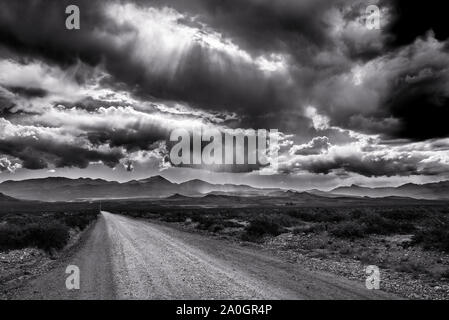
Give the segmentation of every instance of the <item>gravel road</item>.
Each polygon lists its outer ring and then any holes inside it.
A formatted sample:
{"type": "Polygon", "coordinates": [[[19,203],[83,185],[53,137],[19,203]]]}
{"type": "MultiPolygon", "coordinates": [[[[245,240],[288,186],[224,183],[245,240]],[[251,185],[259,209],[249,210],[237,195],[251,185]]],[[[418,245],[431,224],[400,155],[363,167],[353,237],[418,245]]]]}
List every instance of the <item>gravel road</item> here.
{"type": "Polygon", "coordinates": [[[285,262],[261,250],[178,230],[167,226],[103,212],[99,219],[80,244],[79,249],[72,254],[62,259],[50,272],[31,281],[24,287],[16,292],[15,298],[20,299],[393,299],[392,295],[379,291],[370,291],[365,288],[363,283],[358,283],[331,275],[304,270],[299,264],[285,262]],[[68,265],[77,265],[80,270],[80,290],[68,291],[65,285],[66,277],[65,270],[68,265]]]}

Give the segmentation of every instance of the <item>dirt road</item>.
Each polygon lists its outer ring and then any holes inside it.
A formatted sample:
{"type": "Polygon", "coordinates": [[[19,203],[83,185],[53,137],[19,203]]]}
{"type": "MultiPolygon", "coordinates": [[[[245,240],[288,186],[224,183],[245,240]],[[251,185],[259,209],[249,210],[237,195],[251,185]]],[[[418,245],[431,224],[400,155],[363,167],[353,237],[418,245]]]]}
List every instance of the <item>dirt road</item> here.
{"type": "Polygon", "coordinates": [[[104,212],[74,254],[64,259],[49,273],[33,280],[16,294],[17,299],[259,299],[385,299],[395,298],[390,295],[379,291],[374,292],[366,289],[363,284],[324,274],[303,270],[300,265],[282,261],[265,252],[256,249],[181,231],[173,228],[104,212]],[[68,291],[65,285],[66,277],[65,270],[68,265],[77,265],[80,270],[80,290],[68,291]]]}

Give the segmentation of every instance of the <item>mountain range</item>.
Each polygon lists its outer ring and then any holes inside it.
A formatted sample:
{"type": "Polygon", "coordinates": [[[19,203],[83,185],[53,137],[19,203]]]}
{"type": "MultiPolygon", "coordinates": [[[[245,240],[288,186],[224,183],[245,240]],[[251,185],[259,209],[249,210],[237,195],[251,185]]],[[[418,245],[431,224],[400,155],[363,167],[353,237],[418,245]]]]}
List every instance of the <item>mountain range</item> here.
{"type": "Polygon", "coordinates": [[[449,181],[441,181],[443,182],[424,184],[420,185],[411,183],[402,185],[398,187],[387,187],[371,188],[354,185],[347,187],[341,187],[334,189],[329,192],[334,195],[340,195],[353,196],[377,198],[394,196],[397,197],[406,197],[418,199],[439,200],[446,199],[444,200],[449,200],[449,181]]]}
{"type": "Polygon", "coordinates": [[[147,179],[137,180],[121,183],[114,181],[108,181],[100,179],[92,179],[86,178],[74,179],[54,177],[48,178],[17,181],[6,181],[0,184],[0,191],[8,196],[20,199],[46,201],[67,201],[82,200],[136,198],[164,198],[177,194],[187,196],[200,196],[214,191],[228,193],[235,193],[248,195],[255,194],[260,194],[264,191],[246,185],[214,184],[199,180],[193,180],[182,183],[174,183],[160,176],[156,176],[147,179]]]}
{"type": "Polygon", "coordinates": [[[191,197],[199,198],[208,195],[224,201],[228,199],[242,197],[258,197],[288,199],[300,199],[305,202],[317,200],[317,198],[342,199],[350,197],[355,198],[365,197],[376,198],[408,198],[434,200],[449,200],[449,181],[421,185],[415,184],[408,184],[397,187],[375,188],[369,188],[355,185],[336,188],[330,191],[312,190],[304,192],[271,188],[272,189],[261,189],[246,185],[220,184],[213,184],[200,180],[193,180],[181,183],[174,183],[161,176],[155,176],[150,178],[121,183],[114,181],[87,178],[73,179],[58,177],[17,181],[6,181],[0,184],[1,197],[45,201],[66,201],[112,199],[135,199],[142,198],[180,200],[191,197]]]}
{"type": "Polygon", "coordinates": [[[1,193],[0,194],[0,202],[4,203],[5,202],[15,202],[20,201],[12,197],[7,196],[1,193]]]}

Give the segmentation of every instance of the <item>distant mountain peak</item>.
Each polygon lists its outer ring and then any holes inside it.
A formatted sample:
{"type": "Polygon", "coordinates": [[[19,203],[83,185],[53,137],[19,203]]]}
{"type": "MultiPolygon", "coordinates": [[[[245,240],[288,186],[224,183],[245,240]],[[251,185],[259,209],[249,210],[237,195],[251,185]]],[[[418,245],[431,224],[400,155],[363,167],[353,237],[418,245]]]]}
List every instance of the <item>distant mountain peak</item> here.
{"type": "Polygon", "coordinates": [[[339,187],[330,191],[330,193],[352,196],[361,196],[374,198],[389,197],[395,197],[421,199],[436,200],[449,199],[449,181],[441,181],[441,182],[422,184],[409,183],[396,187],[362,187],[354,184],[348,187],[339,187]]]}
{"type": "Polygon", "coordinates": [[[186,196],[182,194],[176,193],[172,195],[166,198],[166,199],[175,200],[179,199],[180,200],[186,199],[190,199],[191,197],[186,196]]]}
{"type": "Polygon", "coordinates": [[[172,182],[165,178],[159,175],[155,176],[154,176],[147,178],[139,180],[136,182],[145,183],[168,183],[172,184],[172,182]]]}
{"type": "Polygon", "coordinates": [[[32,183],[37,182],[35,183],[56,182],[68,182],[85,181],[106,182],[108,181],[101,179],[95,179],[83,177],[78,178],[58,177],[45,177],[43,178],[38,178],[22,180],[8,180],[1,183],[7,184],[12,183],[21,183],[25,182],[28,183],[32,183]]]}
{"type": "Polygon", "coordinates": [[[4,195],[6,194],[0,193],[0,202],[16,202],[21,201],[17,199],[9,196],[4,195]]]}
{"type": "Polygon", "coordinates": [[[176,198],[183,196],[188,197],[198,197],[212,192],[219,193],[222,199],[229,195],[240,197],[270,197],[289,198],[295,201],[312,201],[316,196],[328,198],[344,197],[368,197],[372,198],[393,197],[405,197],[417,199],[440,200],[449,200],[449,181],[444,181],[419,185],[411,183],[398,187],[385,187],[373,188],[356,185],[339,187],[329,191],[311,190],[304,192],[282,189],[262,189],[244,185],[222,184],[214,184],[198,179],[191,180],[181,183],[174,183],[164,177],[158,175],[149,178],[121,183],[99,179],[84,178],[72,179],[64,177],[53,177],[16,181],[7,181],[0,184],[0,193],[3,193],[3,202],[10,197],[9,202],[13,199],[20,199],[44,201],[70,201],[80,199],[86,200],[100,198],[104,199],[129,198],[164,198],[172,196],[176,198]]]}
{"type": "Polygon", "coordinates": [[[212,184],[203,180],[199,179],[193,179],[191,180],[190,180],[180,183],[182,185],[187,185],[187,184],[191,185],[195,184],[208,185],[212,185],[212,184]]]}

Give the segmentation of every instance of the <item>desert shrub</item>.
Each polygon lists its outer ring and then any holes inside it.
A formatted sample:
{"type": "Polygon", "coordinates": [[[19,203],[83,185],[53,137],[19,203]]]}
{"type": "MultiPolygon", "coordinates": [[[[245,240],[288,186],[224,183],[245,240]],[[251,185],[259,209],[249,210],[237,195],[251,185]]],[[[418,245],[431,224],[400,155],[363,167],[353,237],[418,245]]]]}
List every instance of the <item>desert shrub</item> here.
{"type": "Polygon", "coordinates": [[[224,226],[221,224],[214,224],[212,225],[208,228],[209,233],[210,232],[216,233],[224,229],[224,226]]]}
{"type": "Polygon", "coordinates": [[[35,217],[31,215],[19,214],[15,214],[17,215],[8,215],[4,217],[3,217],[2,221],[12,225],[26,225],[37,222],[40,218],[39,216],[35,217]]]}
{"type": "Polygon", "coordinates": [[[289,216],[308,222],[340,222],[348,219],[349,217],[347,214],[336,209],[318,208],[313,209],[309,208],[304,209],[291,210],[288,213],[289,216]]]}
{"type": "Polygon", "coordinates": [[[382,217],[378,214],[371,214],[361,217],[358,221],[365,226],[365,232],[371,234],[390,234],[394,232],[396,228],[396,222],[386,219],[382,217]]]}
{"type": "Polygon", "coordinates": [[[92,218],[88,216],[74,215],[68,215],[63,218],[63,220],[64,224],[71,228],[78,228],[82,230],[86,228],[90,223],[93,219],[92,218]]]}
{"type": "Polygon", "coordinates": [[[305,221],[310,222],[316,221],[317,217],[314,211],[310,210],[301,209],[297,209],[295,210],[291,210],[286,213],[292,217],[305,221]]]}
{"type": "Polygon", "coordinates": [[[379,213],[382,217],[393,220],[399,220],[414,221],[422,219],[426,217],[430,214],[432,213],[431,210],[423,208],[395,208],[393,209],[387,210],[385,209],[380,211],[379,213]]]}
{"type": "Polygon", "coordinates": [[[34,247],[49,251],[52,249],[61,249],[66,245],[69,239],[69,230],[75,228],[80,230],[84,229],[93,221],[97,218],[99,211],[95,208],[78,208],[79,204],[64,204],[69,210],[65,211],[61,204],[53,204],[47,210],[45,206],[50,206],[49,204],[43,204],[39,211],[35,208],[28,206],[21,212],[11,213],[3,215],[0,220],[0,250],[20,249],[30,247],[34,247]],[[26,210],[35,210],[28,212],[26,210]],[[62,209],[62,211],[57,210],[62,209]]]}
{"type": "Polygon", "coordinates": [[[356,238],[360,238],[364,237],[365,233],[365,229],[360,224],[355,222],[347,221],[348,222],[343,222],[332,227],[331,226],[330,232],[333,236],[341,238],[346,238],[351,239],[356,238]]]}
{"type": "Polygon", "coordinates": [[[272,214],[272,215],[265,219],[269,219],[274,222],[280,226],[285,227],[290,227],[298,224],[298,220],[290,216],[283,214],[272,214]]]}
{"type": "Polygon", "coordinates": [[[133,212],[128,212],[126,213],[120,212],[120,214],[124,214],[134,218],[143,218],[147,215],[146,214],[145,212],[137,211],[131,211],[133,212]]]}
{"type": "Polygon", "coordinates": [[[21,228],[15,225],[5,224],[7,225],[1,225],[0,228],[0,249],[3,250],[13,249],[20,248],[23,246],[23,242],[21,234],[21,228]]]}
{"type": "Polygon", "coordinates": [[[416,226],[412,222],[406,221],[398,221],[396,227],[396,233],[406,234],[410,234],[416,231],[416,226]]]}
{"type": "Polygon", "coordinates": [[[426,228],[417,232],[413,238],[413,244],[417,244],[421,245],[424,249],[428,250],[435,249],[440,251],[449,252],[449,231],[448,226],[444,225],[438,225],[430,228],[426,228]]]}
{"type": "Polygon", "coordinates": [[[239,228],[243,226],[239,223],[232,221],[228,220],[224,220],[226,221],[222,221],[224,222],[222,223],[224,227],[229,228],[239,228]]]}
{"type": "Polygon", "coordinates": [[[25,235],[26,242],[31,244],[31,245],[45,250],[56,249],[62,249],[67,243],[69,239],[69,228],[65,225],[56,222],[52,222],[47,224],[38,224],[32,225],[25,230],[26,237],[25,235]]]}
{"type": "Polygon", "coordinates": [[[395,269],[400,272],[410,273],[411,274],[416,275],[423,274],[427,273],[427,268],[422,264],[417,261],[403,261],[398,264],[395,269]]]}
{"type": "Polygon", "coordinates": [[[173,212],[175,213],[169,213],[162,215],[161,219],[166,222],[184,222],[186,218],[185,215],[182,214],[178,212],[173,212]]]}
{"type": "Polygon", "coordinates": [[[326,225],[322,223],[315,223],[313,224],[296,226],[293,230],[293,233],[296,234],[303,234],[318,233],[322,232],[326,230],[326,225]]]}
{"type": "Polygon", "coordinates": [[[261,237],[265,235],[269,235],[276,236],[282,233],[282,229],[280,225],[273,221],[268,220],[264,219],[257,219],[252,221],[251,221],[249,225],[245,228],[245,232],[249,235],[257,237],[261,237]]]}
{"type": "Polygon", "coordinates": [[[197,222],[198,224],[197,229],[204,230],[212,230],[212,226],[217,225],[221,225],[222,220],[220,216],[212,216],[214,217],[207,215],[199,215],[192,217],[192,221],[197,222]]]}
{"type": "Polygon", "coordinates": [[[39,223],[35,223],[25,226],[20,226],[7,224],[0,227],[0,249],[5,250],[16,249],[20,249],[28,247],[36,247],[48,251],[52,249],[62,249],[67,243],[69,239],[69,228],[65,225],[55,222],[39,223]]]}
{"type": "Polygon", "coordinates": [[[440,275],[442,277],[440,278],[449,279],[449,269],[444,270],[440,275]]]}
{"type": "Polygon", "coordinates": [[[369,212],[362,214],[358,211],[354,211],[349,214],[351,218],[348,220],[360,225],[364,230],[365,234],[376,234],[380,235],[399,234],[407,234],[411,233],[415,231],[415,226],[410,222],[406,220],[395,220],[387,218],[386,216],[391,216],[373,212],[369,212]]]}
{"type": "Polygon", "coordinates": [[[365,213],[361,210],[359,209],[355,209],[357,210],[353,210],[349,213],[350,219],[358,219],[364,216],[367,213],[365,213]]]}

